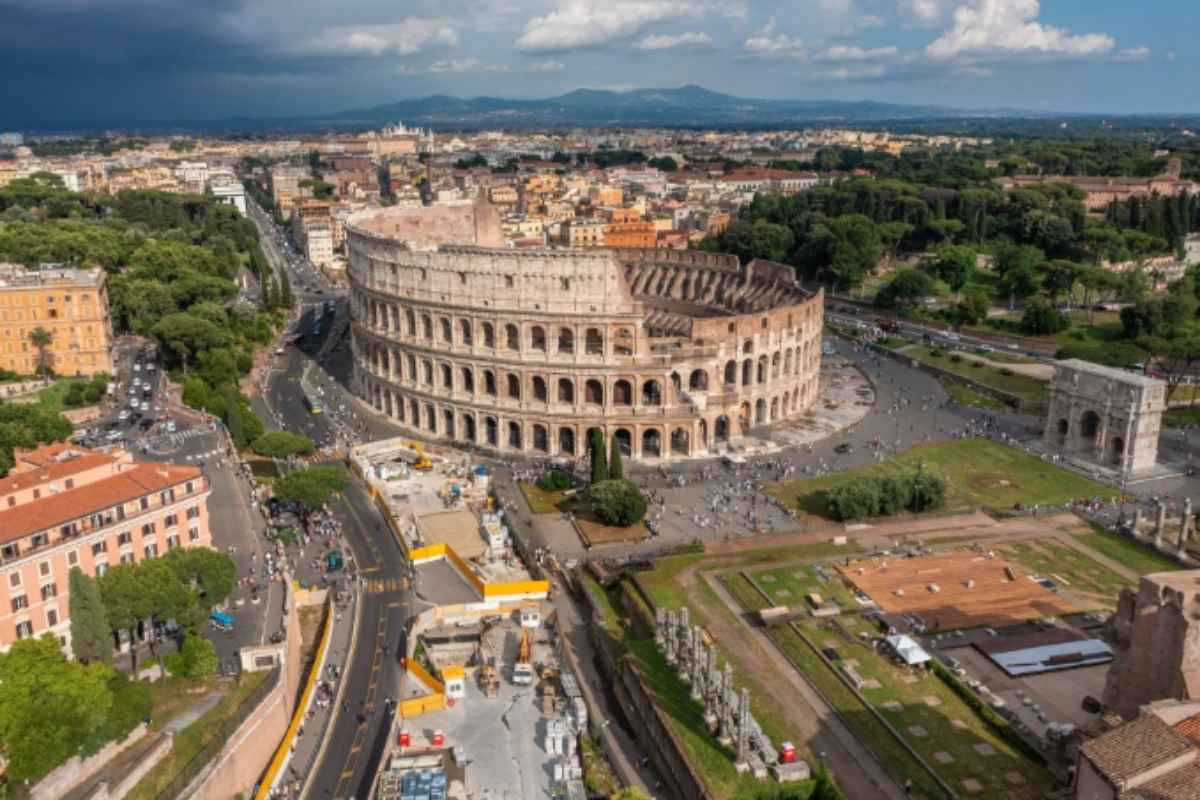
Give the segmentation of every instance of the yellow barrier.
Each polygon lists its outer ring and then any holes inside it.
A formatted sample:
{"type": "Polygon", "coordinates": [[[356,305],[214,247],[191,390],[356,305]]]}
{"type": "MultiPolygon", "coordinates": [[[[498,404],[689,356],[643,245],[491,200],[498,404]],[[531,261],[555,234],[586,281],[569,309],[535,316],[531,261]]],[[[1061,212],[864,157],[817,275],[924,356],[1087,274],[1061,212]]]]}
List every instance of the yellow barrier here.
{"type": "Polygon", "coordinates": [[[433,711],[442,710],[445,706],[445,695],[440,693],[433,695],[401,701],[399,705],[400,714],[402,719],[409,719],[433,711]]]}
{"type": "Polygon", "coordinates": [[[288,756],[297,732],[304,719],[309,702],[319,676],[319,666],[322,662],[331,637],[333,615],[327,605],[320,641],[300,699],[296,706],[284,737],[276,751],[255,796],[255,800],[266,800],[270,795],[273,784],[288,756]]]}
{"type": "Polygon", "coordinates": [[[405,665],[407,670],[435,693],[439,693],[444,692],[444,684],[424,669],[422,665],[413,658],[408,658],[405,665]]]}
{"type": "Polygon", "coordinates": [[[413,549],[409,552],[408,557],[411,562],[415,564],[423,562],[436,560],[440,558],[444,558],[448,549],[447,545],[443,543],[435,544],[413,549]]]}
{"type": "Polygon", "coordinates": [[[483,598],[485,595],[485,583],[477,576],[472,568],[449,546],[445,544],[445,556],[483,598]]]}
{"type": "Polygon", "coordinates": [[[539,595],[544,598],[549,592],[549,582],[544,580],[532,580],[528,581],[483,584],[483,595],[485,599],[492,599],[509,596],[518,596],[539,595]]]}

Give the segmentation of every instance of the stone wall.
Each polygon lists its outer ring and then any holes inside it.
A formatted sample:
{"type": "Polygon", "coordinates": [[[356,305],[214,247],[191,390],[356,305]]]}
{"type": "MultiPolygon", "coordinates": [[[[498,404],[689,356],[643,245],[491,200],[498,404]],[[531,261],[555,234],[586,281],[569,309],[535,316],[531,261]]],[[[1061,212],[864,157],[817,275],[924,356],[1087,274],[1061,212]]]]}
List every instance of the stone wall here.
{"type": "Polygon", "coordinates": [[[130,793],[142,778],[147,774],[161,761],[169,755],[173,746],[173,735],[168,732],[161,734],[153,746],[115,783],[100,782],[85,800],[120,800],[130,793]]]}
{"type": "Polygon", "coordinates": [[[75,756],[51,772],[34,786],[30,792],[31,800],[55,800],[65,795],[95,773],[111,760],[142,739],[147,733],[147,727],[143,722],[133,729],[123,740],[110,742],[85,760],[75,756]]]}
{"type": "Polygon", "coordinates": [[[274,687],[228,739],[220,751],[188,789],[185,796],[197,800],[227,800],[240,794],[245,795],[258,783],[288,728],[298,695],[301,678],[301,634],[297,608],[290,585],[284,599],[287,649],[282,672],[274,687]]]}

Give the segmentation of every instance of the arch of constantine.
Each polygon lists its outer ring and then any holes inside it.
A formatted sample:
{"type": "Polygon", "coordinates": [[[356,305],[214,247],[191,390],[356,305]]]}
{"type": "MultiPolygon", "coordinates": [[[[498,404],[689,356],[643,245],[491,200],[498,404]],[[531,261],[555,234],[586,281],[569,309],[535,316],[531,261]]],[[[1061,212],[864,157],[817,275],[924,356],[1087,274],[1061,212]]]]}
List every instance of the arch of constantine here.
{"type": "Polygon", "coordinates": [[[803,415],[817,400],[824,299],[797,286],[792,267],[758,260],[742,266],[736,257],[694,251],[531,249],[505,249],[497,213],[483,202],[416,209],[388,209],[359,213],[347,223],[355,391],[380,413],[424,436],[513,454],[573,457],[584,454],[589,430],[597,427],[632,457],[664,459],[717,452],[733,436],[803,415]]]}
{"type": "Polygon", "coordinates": [[[1097,465],[1126,477],[1152,469],[1156,462],[1162,415],[1165,409],[1166,386],[1162,381],[1114,368],[1076,359],[1058,361],[1050,387],[1050,402],[1044,441],[1051,451],[1097,465]]]}

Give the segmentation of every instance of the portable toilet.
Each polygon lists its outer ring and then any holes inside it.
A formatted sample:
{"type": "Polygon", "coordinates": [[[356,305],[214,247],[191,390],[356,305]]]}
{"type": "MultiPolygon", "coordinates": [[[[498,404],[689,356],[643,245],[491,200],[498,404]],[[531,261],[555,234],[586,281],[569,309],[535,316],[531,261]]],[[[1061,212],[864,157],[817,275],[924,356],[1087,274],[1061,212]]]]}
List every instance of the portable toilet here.
{"type": "Polygon", "coordinates": [[[537,628],[541,625],[540,609],[536,606],[525,606],[520,609],[520,623],[522,628],[537,628]]]}
{"type": "Polygon", "coordinates": [[[466,693],[465,684],[465,671],[462,665],[449,665],[442,668],[441,675],[444,686],[444,690],[446,697],[458,700],[464,698],[466,693]]]}
{"type": "Polygon", "coordinates": [[[344,565],[343,555],[340,550],[333,550],[328,554],[327,563],[329,571],[335,571],[341,569],[344,565]]]}
{"type": "Polygon", "coordinates": [[[490,487],[490,474],[487,468],[483,466],[477,466],[473,471],[473,479],[476,487],[482,491],[487,492],[490,487]]]}
{"type": "Polygon", "coordinates": [[[440,747],[444,746],[445,740],[443,730],[435,730],[432,735],[431,742],[432,746],[436,747],[440,747]]]}
{"type": "Polygon", "coordinates": [[[795,746],[792,742],[788,741],[782,743],[779,755],[779,761],[782,763],[792,763],[796,761],[796,750],[795,746]]]}
{"type": "Polygon", "coordinates": [[[399,731],[398,738],[398,743],[401,748],[406,748],[411,746],[411,735],[409,731],[403,729],[399,731]]]}

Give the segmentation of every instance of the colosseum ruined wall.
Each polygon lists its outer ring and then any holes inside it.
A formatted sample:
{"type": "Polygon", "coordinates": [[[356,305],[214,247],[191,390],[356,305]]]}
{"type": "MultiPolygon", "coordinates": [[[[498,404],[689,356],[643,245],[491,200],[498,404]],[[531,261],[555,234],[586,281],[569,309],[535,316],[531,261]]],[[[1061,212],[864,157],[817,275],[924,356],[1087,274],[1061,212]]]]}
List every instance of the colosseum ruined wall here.
{"type": "Polygon", "coordinates": [[[736,257],[691,251],[626,250],[510,249],[495,246],[493,209],[476,203],[469,214],[462,207],[372,211],[352,217],[347,225],[355,391],[378,411],[422,436],[511,454],[572,457],[583,453],[590,428],[598,428],[634,459],[665,459],[716,453],[733,437],[800,417],[817,401],[823,297],[798,288],[790,267],[758,260],[742,267],[736,257]]]}

